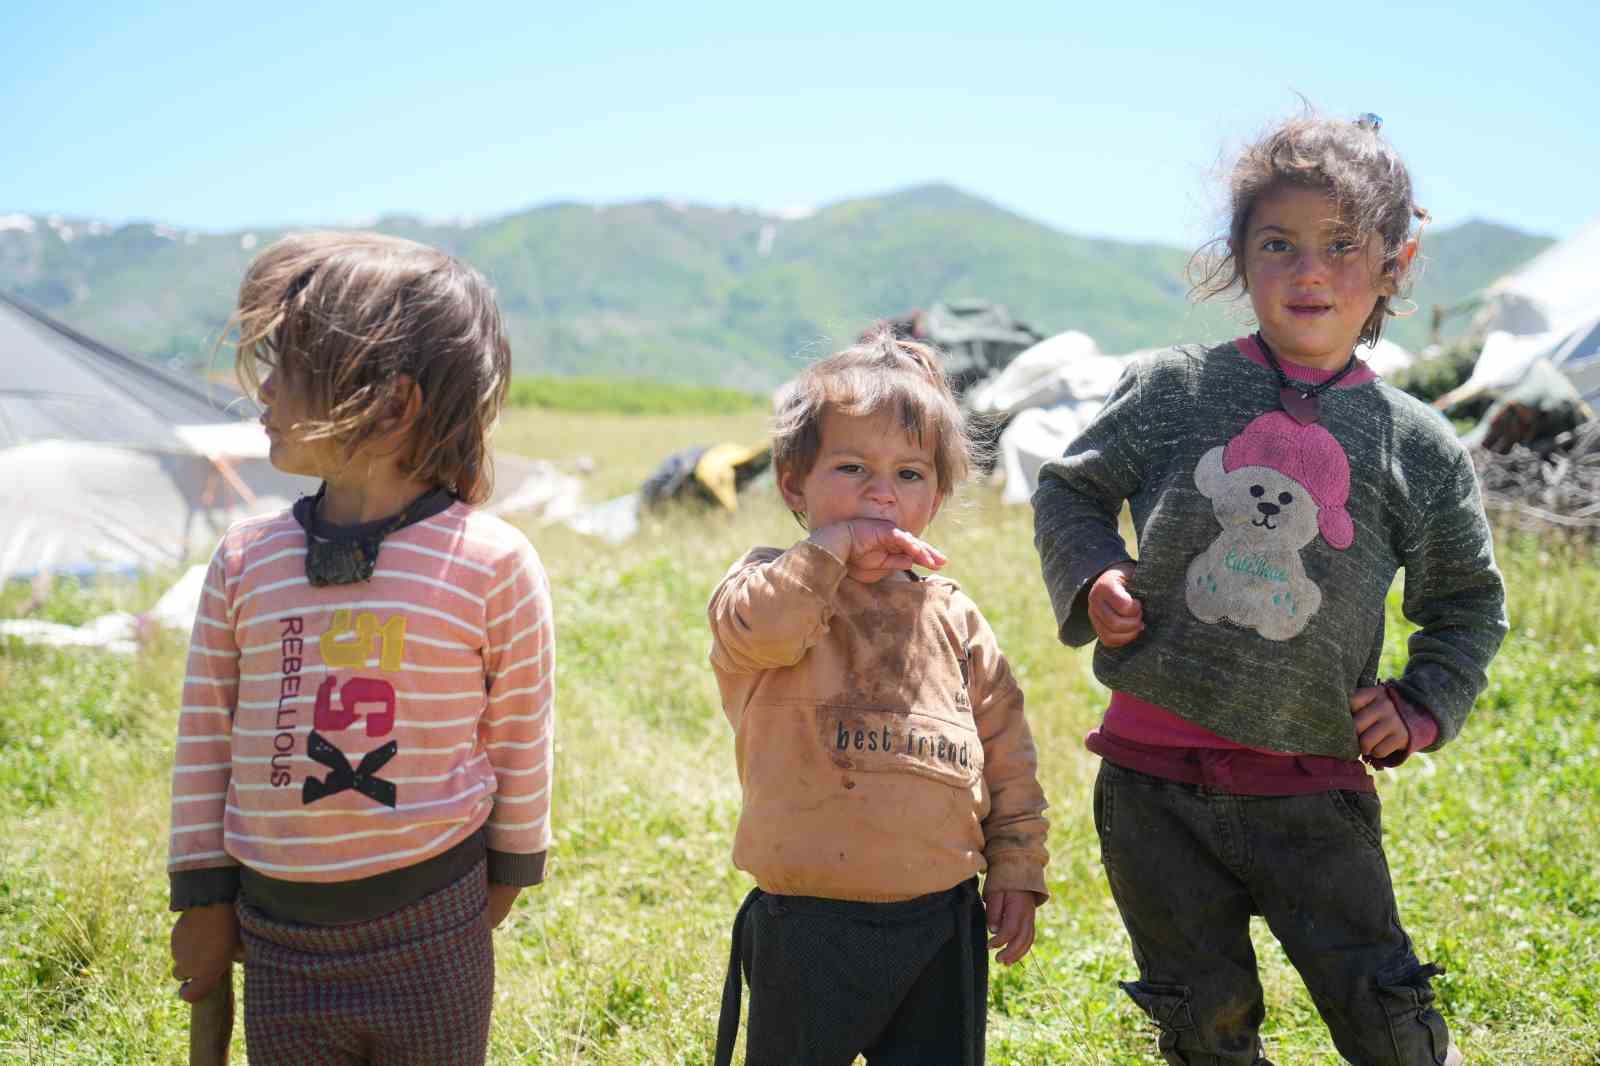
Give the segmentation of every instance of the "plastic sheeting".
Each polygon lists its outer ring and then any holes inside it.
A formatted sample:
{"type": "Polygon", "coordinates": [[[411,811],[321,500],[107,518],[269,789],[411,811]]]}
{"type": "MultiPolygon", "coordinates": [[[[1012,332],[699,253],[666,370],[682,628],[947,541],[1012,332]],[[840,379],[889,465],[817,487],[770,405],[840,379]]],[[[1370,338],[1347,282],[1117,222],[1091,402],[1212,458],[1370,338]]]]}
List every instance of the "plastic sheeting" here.
{"type": "Polygon", "coordinates": [[[1594,220],[1568,239],[1546,250],[1518,270],[1494,283],[1485,292],[1485,307],[1476,324],[1486,331],[1484,347],[1469,380],[1448,396],[1453,402],[1486,392],[1498,392],[1520,382],[1537,360],[1544,359],[1571,379],[1582,395],[1592,403],[1600,396],[1600,219],[1594,220]]]}
{"type": "Polygon", "coordinates": [[[1079,331],[1066,331],[1040,342],[1017,356],[1004,371],[972,392],[967,403],[974,413],[1007,416],[1026,410],[1079,399],[1107,396],[1120,375],[1128,357],[1103,355],[1091,337],[1079,331]]]}
{"type": "Polygon", "coordinates": [[[187,633],[193,628],[208,566],[198,565],[192,567],[166,591],[150,611],[138,615],[125,612],[114,612],[99,616],[79,626],[74,626],[31,619],[0,620],[0,637],[11,637],[30,644],[58,647],[93,647],[112,652],[130,654],[136,651],[143,636],[154,626],[187,633]]]}
{"type": "Polygon", "coordinates": [[[1072,441],[1104,407],[1101,400],[1082,400],[1041,408],[1033,408],[1020,412],[1001,435],[999,443],[1005,479],[1002,494],[1003,502],[1010,504],[1027,504],[1037,486],[1039,470],[1045,461],[1061,456],[1072,441]]]}
{"type": "Polygon", "coordinates": [[[281,508],[300,493],[316,487],[312,481],[280,474],[263,460],[244,459],[223,469],[204,456],[186,452],[150,450],[84,442],[47,441],[0,449],[0,580],[43,572],[68,574],[127,573],[178,565],[208,550],[232,522],[253,513],[281,508]],[[242,497],[234,483],[247,489],[253,499],[242,497]]]}

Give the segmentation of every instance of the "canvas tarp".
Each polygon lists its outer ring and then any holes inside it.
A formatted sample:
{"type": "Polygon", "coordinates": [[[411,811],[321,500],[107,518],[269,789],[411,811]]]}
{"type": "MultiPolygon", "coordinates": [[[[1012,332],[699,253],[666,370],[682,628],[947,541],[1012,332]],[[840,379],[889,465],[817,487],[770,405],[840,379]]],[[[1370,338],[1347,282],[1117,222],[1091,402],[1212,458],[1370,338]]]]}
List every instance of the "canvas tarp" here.
{"type": "Polygon", "coordinates": [[[1568,377],[1591,404],[1600,398],[1600,219],[1594,220],[1568,239],[1552,246],[1518,270],[1492,284],[1484,293],[1484,305],[1474,323],[1485,334],[1484,347],[1467,382],[1438,401],[1443,407],[1486,392],[1500,392],[1520,382],[1537,361],[1545,360],[1568,377]]]}
{"type": "Polygon", "coordinates": [[[267,444],[259,426],[243,419],[237,392],[182,378],[84,336],[19,301],[0,295],[0,580],[43,572],[85,574],[134,571],[181,563],[190,553],[207,549],[233,519],[285,503],[310,483],[274,471],[266,460],[267,444]]]}
{"type": "Polygon", "coordinates": [[[1007,422],[998,439],[998,464],[1004,475],[1003,499],[1009,503],[1027,503],[1036,485],[1039,468],[1046,459],[1057,457],[1098,412],[1118,380],[1130,356],[1112,356],[1101,353],[1093,339],[1080,331],[1068,331],[1046,338],[1015,357],[1002,372],[969,393],[968,408],[975,414],[1007,422]]]}
{"type": "MultiPolygon", "coordinates": [[[[210,548],[233,521],[277,509],[317,487],[315,480],[280,473],[268,461],[268,442],[251,406],[230,390],[177,377],[80,334],[17,300],[0,295],[0,581],[44,573],[87,575],[174,567],[210,548]]],[[[494,513],[535,513],[550,521],[578,512],[581,482],[550,464],[496,454],[494,496],[487,508],[494,513]]]]}

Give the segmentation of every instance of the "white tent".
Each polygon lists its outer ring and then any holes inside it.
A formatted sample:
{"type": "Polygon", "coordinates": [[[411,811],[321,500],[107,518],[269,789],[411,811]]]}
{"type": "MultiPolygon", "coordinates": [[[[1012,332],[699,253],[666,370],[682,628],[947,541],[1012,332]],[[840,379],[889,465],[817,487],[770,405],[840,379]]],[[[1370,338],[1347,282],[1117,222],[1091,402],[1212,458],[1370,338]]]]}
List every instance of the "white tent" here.
{"type": "Polygon", "coordinates": [[[1474,324],[1487,331],[1483,350],[1468,381],[1438,401],[1445,406],[1487,391],[1499,391],[1522,380],[1536,360],[1545,359],[1565,374],[1591,403],[1600,398],[1600,219],[1594,220],[1565,241],[1552,246],[1518,270],[1492,284],[1484,293],[1484,307],[1474,324]]]}
{"type": "MultiPolygon", "coordinates": [[[[233,392],[185,380],[86,337],[33,308],[0,294],[0,580],[46,574],[128,573],[177,565],[209,549],[235,519],[279,509],[318,486],[314,480],[283,474],[270,466],[266,434],[233,392]]],[[[582,482],[547,463],[498,454],[495,459],[495,494],[487,509],[495,513],[539,512],[548,521],[577,513],[582,482]]]]}
{"type": "Polygon", "coordinates": [[[172,375],[84,336],[26,305],[0,294],[0,580],[41,573],[131,572],[176,563],[206,549],[234,518],[281,505],[314,484],[276,472],[266,460],[267,443],[259,426],[235,413],[237,394],[172,375]]]}

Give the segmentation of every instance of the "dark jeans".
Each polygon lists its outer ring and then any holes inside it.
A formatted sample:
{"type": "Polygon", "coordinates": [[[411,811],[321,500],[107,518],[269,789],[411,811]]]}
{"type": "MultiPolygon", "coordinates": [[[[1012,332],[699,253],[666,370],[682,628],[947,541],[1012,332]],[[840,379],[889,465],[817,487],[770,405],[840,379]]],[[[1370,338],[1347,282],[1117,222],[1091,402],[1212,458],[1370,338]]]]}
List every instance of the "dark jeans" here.
{"type": "Polygon", "coordinates": [[[1122,986],[1160,1028],[1159,1050],[1173,1066],[1251,1066],[1266,1062],[1258,1033],[1265,1011],[1248,924],[1252,915],[1262,915],[1307,986],[1341,1056],[1358,1066],[1444,1064],[1449,1040],[1428,979],[1442,970],[1419,962],[1400,923],[1381,839],[1380,804],[1377,795],[1337,790],[1287,797],[1249,797],[1156,778],[1103,761],[1095,789],[1095,819],[1110,887],[1132,942],[1141,980],[1122,986]]]}
{"type": "Polygon", "coordinates": [[[984,913],[975,878],[950,890],[896,903],[866,903],[768,894],[753,889],[736,917],[720,1022],[716,1063],[729,1066],[739,1023],[741,970],[750,984],[750,1002],[746,1044],[746,1066],[847,1066],[861,1053],[872,1066],[976,1066],[983,1064],[988,975],[984,913]]]}

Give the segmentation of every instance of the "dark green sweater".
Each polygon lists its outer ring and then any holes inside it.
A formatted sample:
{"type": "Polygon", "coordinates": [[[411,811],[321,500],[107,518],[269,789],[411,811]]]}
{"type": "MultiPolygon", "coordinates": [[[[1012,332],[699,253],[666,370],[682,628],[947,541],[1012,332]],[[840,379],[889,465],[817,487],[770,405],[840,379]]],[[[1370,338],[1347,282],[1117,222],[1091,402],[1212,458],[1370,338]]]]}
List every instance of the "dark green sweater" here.
{"type": "Polygon", "coordinates": [[[1444,421],[1427,407],[1363,369],[1322,394],[1320,422],[1302,427],[1280,411],[1277,380],[1250,339],[1211,348],[1177,348],[1134,359],[1102,411],[1059,459],[1044,464],[1035,496],[1035,540],[1063,642],[1077,647],[1095,638],[1086,610],[1088,588],[1103,570],[1130,557],[1116,525],[1124,500],[1132,511],[1140,558],[1129,589],[1143,604],[1145,631],[1129,645],[1096,648],[1093,668],[1103,684],[1166,708],[1236,743],[1272,750],[1356,759],[1360,753],[1348,700],[1355,688],[1375,683],[1383,639],[1386,594],[1399,568],[1405,569],[1404,614],[1421,628],[1410,638],[1408,663],[1398,683],[1406,698],[1432,712],[1440,726],[1435,748],[1456,736],[1485,682],[1485,670],[1506,632],[1504,593],[1470,458],[1444,421]]]}

